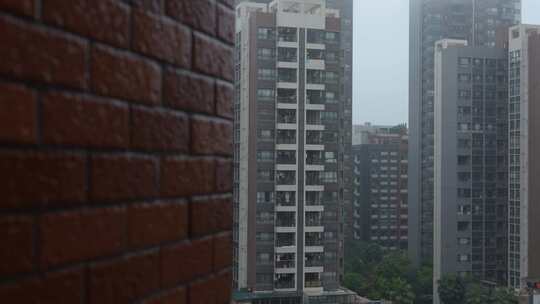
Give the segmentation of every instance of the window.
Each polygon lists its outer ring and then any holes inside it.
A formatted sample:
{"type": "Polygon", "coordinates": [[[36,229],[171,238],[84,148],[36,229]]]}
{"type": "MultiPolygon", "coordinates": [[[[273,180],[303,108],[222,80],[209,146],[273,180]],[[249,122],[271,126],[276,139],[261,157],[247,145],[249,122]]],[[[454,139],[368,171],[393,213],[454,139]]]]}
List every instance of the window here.
{"type": "Polygon", "coordinates": [[[257,58],[261,60],[272,60],[274,57],[274,53],[273,49],[265,48],[259,48],[257,51],[257,58]]]}
{"type": "Polygon", "coordinates": [[[470,239],[468,238],[458,238],[458,243],[461,245],[468,245],[470,243],[470,239]]]}
{"type": "Polygon", "coordinates": [[[257,89],[257,100],[260,101],[273,101],[274,99],[274,90],[272,89],[267,88],[257,89]]]}
{"type": "Polygon", "coordinates": [[[272,263],[272,261],[270,257],[271,257],[270,253],[263,252],[259,252],[258,254],[257,252],[257,263],[263,265],[273,264],[272,263]]]}
{"type": "Polygon", "coordinates": [[[329,83],[334,84],[338,82],[338,78],[339,78],[338,74],[335,72],[331,72],[327,71],[326,74],[326,83],[329,83]]]}
{"type": "Polygon", "coordinates": [[[258,169],[257,173],[257,177],[259,181],[270,182],[272,182],[274,178],[273,174],[273,170],[269,169],[258,169]]]}
{"type": "Polygon", "coordinates": [[[274,193],[272,192],[257,192],[257,203],[273,203],[274,197],[274,193]]]}
{"type": "Polygon", "coordinates": [[[321,112],[321,119],[323,122],[334,121],[338,119],[338,114],[337,112],[327,111],[323,111],[325,112],[321,112]]]}
{"type": "Polygon", "coordinates": [[[336,93],[331,91],[326,91],[325,93],[326,103],[337,103],[338,101],[338,99],[336,93]]]}
{"type": "Polygon", "coordinates": [[[256,235],[256,240],[259,241],[263,241],[268,242],[273,241],[274,237],[274,235],[273,233],[265,232],[258,232],[256,235]]]}
{"type": "Polygon", "coordinates": [[[323,183],[337,183],[337,172],[333,171],[327,171],[323,172],[323,183]]]}
{"type": "Polygon", "coordinates": [[[336,154],[335,152],[329,151],[330,152],[325,152],[325,159],[326,163],[337,163],[336,154]]]}
{"type": "Polygon", "coordinates": [[[468,262],[469,260],[469,255],[465,254],[458,254],[458,261],[461,262],[468,262]]]}
{"type": "Polygon", "coordinates": [[[463,232],[463,231],[467,231],[469,228],[469,222],[460,221],[459,223],[458,221],[458,231],[463,232]]]}
{"type": "Polygon", "coordinates": [[[261,129],[259,131],[259,140],[264,141],[272,141],[274,138],[274,134],[273,130],[261,129]]]}
{"type": "Polygon", "coordinates": [[[273,69],[267,69],[262,68],[258,69],[258,79],[261,80],[268,80],[272,81],[275,80],[275,70],[273,69]]]}
{"type": "Polygon", "coordinates": [[[326,41],[330,43],[337,43],[339,39],[339,34],[336,32],[326,32],[325,35],[326,41]]]}
{"type": "Polygon", "coordinates": [[[274,213],[272,212],[264,211],[260,211],[262,212],[258,212],[256,217],[257,223],[266,224],[272,224],[274,221],[274,213]]]}
{"type": "Polygon", "coordinates": [[[257,38],[263,40],[270,40],[274,39],[274,30],[271,28],[269,28],[259,27],[257,31],[257,38]]]}
{"type": "Polygon", "coordinates": [[[273,151],[264,150],[262,151],[258,151],[257,154],[257,161],[264,162],[272,162],[274,159],[274,155],[273,151]]]}

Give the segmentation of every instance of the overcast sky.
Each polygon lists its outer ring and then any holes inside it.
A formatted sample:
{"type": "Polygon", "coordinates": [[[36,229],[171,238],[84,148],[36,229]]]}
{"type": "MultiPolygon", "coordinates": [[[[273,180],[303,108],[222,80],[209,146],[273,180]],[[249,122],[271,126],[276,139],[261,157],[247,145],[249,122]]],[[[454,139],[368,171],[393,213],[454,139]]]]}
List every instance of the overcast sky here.
{"type": "MultiPolygon", "coordinates": [[[[353,120],[355,124],[370,122],[374,124],[396,124],[408,121],[408,24],[409,12],[407,0],[354,0],[354,29],[355,33],[354,46],[355,50],[354,75],[354,87],[353,120]]],[[[523,23],[540,24],[540,0],[522,0],[523,6],[523,23]]]]}

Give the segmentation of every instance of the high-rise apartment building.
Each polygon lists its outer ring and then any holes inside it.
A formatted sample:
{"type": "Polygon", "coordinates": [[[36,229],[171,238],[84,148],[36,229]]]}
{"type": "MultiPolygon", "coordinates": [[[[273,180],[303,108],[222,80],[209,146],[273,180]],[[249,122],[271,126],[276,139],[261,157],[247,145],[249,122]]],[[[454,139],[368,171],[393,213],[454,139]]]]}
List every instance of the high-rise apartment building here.
{"type": "Polygon", "coordinates": [[[498,284],[505,284],[507,275],[506,251],[507,247],[507,144],[508,140],[507,97],[507,57],[505,49],[482,47],[467,47],[467,41],[446,39],[436,42],[434,98],[435,103],[434,196],[435,200],[434,209],[434,293],[437,294],[437,282],[446,274],[471,275],[473,278],[498,284]]]}
{"type": "MultiPolygon", "coordinates": [[[[378,243],[383,248],[393,250],[407,250],[408,245],[407,176],[407,144],[408,140],[407,129],[404,124],[389,128],[378,128],[371,126],[362,126],[362,138],[365,138],[363,144],[353,145],[354,168],[353,173],[353,211],[350,215],[353,221],[353,239],[378,243]]],[[[355,131],[360,128],[354,127],[355,131]]]]}
{"type": "Polygon", "coordinates": [[[519,23],[521,14],[521,0],[410,0],[410,57],[409,122],[410,126],[409,181],[409,252],[414,264],[431,263],[433,254],[433,215],[434,198],[433,193],[434,177],[433,173],[434,127],[434,51],[435,42],[441,39],[459,39],[466,40],[470,46],[481,46],[494,47],[496,42],[496,31],[503,28],[519,23]]]}
{"type": "Polygon", "coordinates": [[[344,101],[342,34],[342,22],[339,10],[327,8],[325,0],[276,0],[268,3],[243,2],[237,6],[235,70],[236,74],[235,96],[234,173],[234,282],[236,290],[247,290],[255,296],[288,297],[296,301],[309,296],[311,303],[317,303],[317,297],[339,298],[340,303],[348,303],[350,292],[340,288],[343,271],[343,252],[346,169],[347,162],[345,144],[350,142],[350,130],[342,122],[350,117],[351,108],[344,101]]]}
{"type": "Polygon", "coordinates": [[[508,220],[509,228],[508,276],[509,280],[509,286],[519,289],[524,287],[528,279],[536,280],[540,278],[540,217],[540,73],[540,25],[521,25],[510,28],[508,40],[509,62],[509,216],[508,220]]]}

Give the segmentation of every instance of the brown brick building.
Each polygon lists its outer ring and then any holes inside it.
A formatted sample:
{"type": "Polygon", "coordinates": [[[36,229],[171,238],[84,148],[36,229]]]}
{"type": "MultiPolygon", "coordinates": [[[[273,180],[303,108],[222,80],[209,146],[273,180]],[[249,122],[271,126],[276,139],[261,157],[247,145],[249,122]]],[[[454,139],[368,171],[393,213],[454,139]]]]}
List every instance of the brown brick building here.
{"type": "Polygon", "coordinates": [[[0,0],[0,241],[0,303],[228,303],[231,283],[231,215],[232,99],[234,23],[232,0],[70,0],[0,0]]]}

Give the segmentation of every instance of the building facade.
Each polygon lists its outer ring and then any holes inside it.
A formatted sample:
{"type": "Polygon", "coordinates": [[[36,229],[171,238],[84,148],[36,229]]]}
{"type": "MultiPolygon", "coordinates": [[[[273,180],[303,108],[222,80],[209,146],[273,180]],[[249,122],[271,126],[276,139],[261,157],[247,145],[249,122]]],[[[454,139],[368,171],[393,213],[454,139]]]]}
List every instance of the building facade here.
{"type": "Polygon", "coordinates": [[[339,10],[327,8],[324,0],[279,0],[268,3],[243,2],[237,6],[235,70],[234,188],[234,284],[236,289],[271,294],[298,296],[329,296],[329,292],[340,295],[340,284],[343,274],[343,250],[345,197],[344,190],[347,181],[345,173],[346,163],[344,146],[350,134],[342,123],[351,110],[345,111],[341,35],[342,23],[339,10]]]}
{"type": "Polygon", "coordinates": [[[509,212],[508,216],[509,228],[509,245],[508,249],[509,265],[508,274],[510,286],[517,289],[525,287],[528,279],[540,279],[540,225],[538,221],[540,217],[540,190],[537,189],[540,182],[540,162],[537,157],[540,153],[540,93],[539,89],[540,85],[540,25],[521,25],[510,28],[508,37],[509,85],[509,212]]]}
{"type": "Polygon", "coordinates": [[[437,294],[437,281],[447,274],[469,275],[478,280],[494,282],[501,285],[506,284],[507,274],[506,252],[507,248],[507,122],[507,58],[505,49],[482,47],[468,47],[466,40],[451,40],[446,39],[436,43],[434,96],[435,102],[435,132],[434,243],[434,294],[437,294]]]}
{"type": "Polygon", "coordinates": [[[434,197],[433,193],[434,177],[433,172],[434,160],[433,156],[434,150],[434,46],[436,41],[442,39],[459,39],[466,40],[470,46],[479,46],[494,47],[496,42],[496,30],[519,23],[521,14],[521,0],[411,0],[410,5],[410,67],[409,110],[410,137],[409,170],[409,254],[414,264],[431,263],[433,254],[433,215],[434,197]]]}
{"type": "Polygon", "coordinates": [[[406,126],[402,125],[390,128],[370,128],[373,132],[363,131],[361,136],[366,138],[363,144],[353,145],[354,170],[353,174],[353,211],[350,215],[353,219],[353,232],[354,239],[369,242],[374,242],[386,249],[393,250],[408,250],[408,239],[407,168],[408,158],[407,154],[408,138],[406,126]]]}

